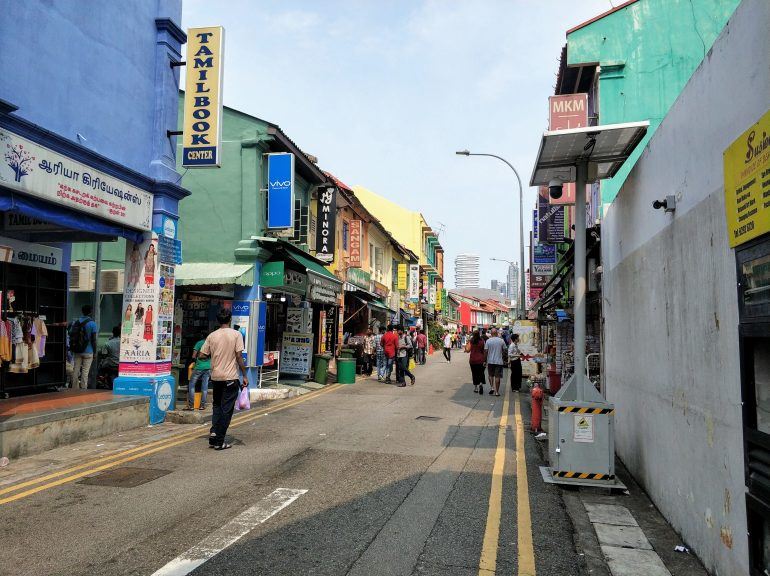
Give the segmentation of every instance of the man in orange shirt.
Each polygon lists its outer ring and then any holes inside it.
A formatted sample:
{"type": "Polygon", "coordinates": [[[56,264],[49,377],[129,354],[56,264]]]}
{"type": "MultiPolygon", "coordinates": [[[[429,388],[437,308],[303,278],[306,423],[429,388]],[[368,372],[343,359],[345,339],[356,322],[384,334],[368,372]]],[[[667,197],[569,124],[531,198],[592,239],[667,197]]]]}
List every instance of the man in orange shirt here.
{"type": "Polygon", "coordinates": [[[213,409],[212,424],[209,437],[209,446],[218,450],[224,450],[233,446],[225,442],[225,436],[231,420],[235,404],[240,388],[248,388],[248,381],[242,353],[244,349],[244,341],[240,332],[230,328],[232,315],[230,310],[220,309],[217,316],[220,327],[208,336],[199,353],[199,358],[211,358],[211,383],[213,390],[213,409]],[[239,369],[241,376],[241,386],[239,387],[239,369]]]}
{"type": "Polygon", "coordinates": [[[399,340],[395,324],[390,331],[383,335],[381,341],[386,363],[385,370],[386,374],[385,383],[391,383],[391,375],[398,350],[399,340]]]}

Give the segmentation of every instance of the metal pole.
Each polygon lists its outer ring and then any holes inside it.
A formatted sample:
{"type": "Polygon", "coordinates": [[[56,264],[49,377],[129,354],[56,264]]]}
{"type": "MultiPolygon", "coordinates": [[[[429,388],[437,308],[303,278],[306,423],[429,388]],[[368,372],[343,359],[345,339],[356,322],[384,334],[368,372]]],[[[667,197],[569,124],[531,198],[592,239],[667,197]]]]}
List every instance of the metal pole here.
{"type": "Polygon", "coordinates": [[[575,291],[574,302],[574,377],[576,378],[577,392],[576,398],[578,402],[584,401],[585,395],[584,387],[585,383],[586,341],[586,290],[587,286],[586,277],[586,216],[585,212],[586,196],[587,162],[580,162],[577,166],[575,188],[575,231],[574,254],[575,291]]]}
{"type": "Polygon", "coordinates": [[[94,320],[97,325],[97,329],[101,330],[100,319],[101,282],[100,275],[101,277],[102,259],[102,242],[97,242],[95,273],[94,296],[93,310],[94,314],[94,320]]]}
{"type": "Polygon", "coordinates": [[[519,189],[520,211],[520,251],[519,272],[520,276],[519,280],[520,284],[519,291],[519,316],[521,320],[524,320],[526,316],[525,289],[525,277],[524,254],[524,228],[523,205],[523,191],[520,179],[518,173],[516,173],[519,189]]]}

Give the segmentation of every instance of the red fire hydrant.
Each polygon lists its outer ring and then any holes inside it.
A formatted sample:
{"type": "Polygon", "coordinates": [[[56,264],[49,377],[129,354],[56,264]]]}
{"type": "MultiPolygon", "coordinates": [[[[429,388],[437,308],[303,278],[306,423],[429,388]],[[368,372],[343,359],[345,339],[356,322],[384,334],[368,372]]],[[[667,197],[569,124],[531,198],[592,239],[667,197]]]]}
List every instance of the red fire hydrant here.
{"type": "Polygon", "coordinates": [[[542,420],[542,410],[544,394],[543,390],[539,384],[534,386],[531,392],[531,406],[532,410],[531,421],[531,430],[536,433],[542,432],[541,424],[542,420]]]}

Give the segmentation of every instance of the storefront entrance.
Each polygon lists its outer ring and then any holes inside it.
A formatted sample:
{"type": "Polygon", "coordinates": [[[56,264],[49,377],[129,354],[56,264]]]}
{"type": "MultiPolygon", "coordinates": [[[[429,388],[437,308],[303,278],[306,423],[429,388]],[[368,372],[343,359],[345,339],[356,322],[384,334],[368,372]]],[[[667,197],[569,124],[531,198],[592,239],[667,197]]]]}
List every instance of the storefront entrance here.
{"type": "Polygon", "coordinates": [[[770,568],[770,238],[763,238],[736,251],[739,285],[738,291],[740,320],[739,329],[741,366],[745,460],[745,476],[748,489],[746,500],[748,524],[751,575],[765,576],[770,568]]]}

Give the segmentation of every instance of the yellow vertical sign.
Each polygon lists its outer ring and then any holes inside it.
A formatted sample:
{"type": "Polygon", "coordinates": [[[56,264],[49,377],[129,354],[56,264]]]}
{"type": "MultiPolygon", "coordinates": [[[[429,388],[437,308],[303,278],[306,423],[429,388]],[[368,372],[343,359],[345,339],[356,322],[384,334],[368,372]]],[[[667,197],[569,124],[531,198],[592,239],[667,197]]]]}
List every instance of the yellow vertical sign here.
{"type": "Polygon", "coordinates": [[[440,311],[442,310],[443,301],[442,300],[442,290],[437,289],[436,292],[436,297],[435,310],[440,311]]]}
{"type": "Polygon", "coordinates": [[[735,247],[770,231],[770,109],[757,122],[737,138],[724,152],[724,188],[726,216],[730,246],[735,247]]]}
{"type": "Polygon", "coordinates": [[[182,165],[187,168],[220,167],[223,56],[224,44],[224,29],[220,26],[188,29],[184,114],[182,158],[182,165]]]}
{"type": "Polygon", "coordinates": [[[407,280],[408,276],[408,268],[407,264],[402,264],[398,264],[397,279],[397,286],[398,290],[406,290],[408,286],[407,280]]]}

